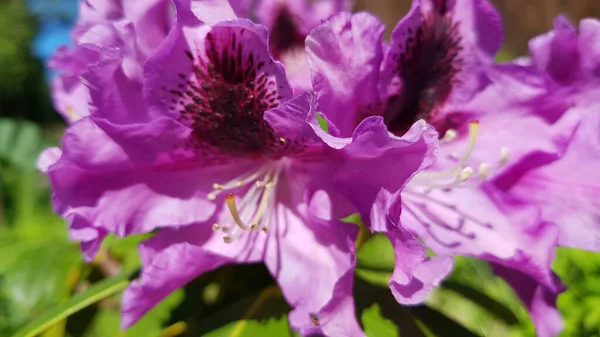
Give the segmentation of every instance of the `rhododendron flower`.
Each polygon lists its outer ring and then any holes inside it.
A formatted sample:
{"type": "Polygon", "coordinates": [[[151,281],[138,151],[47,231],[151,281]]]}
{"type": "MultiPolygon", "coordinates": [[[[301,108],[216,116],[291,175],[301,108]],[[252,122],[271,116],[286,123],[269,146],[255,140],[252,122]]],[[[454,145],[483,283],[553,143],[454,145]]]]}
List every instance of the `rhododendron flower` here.
{"type": "MultiPolygon", "coordinates": [[[[346,135],[367,116],[382,115],[389,130],[400,137],[416,120],[423,119],[435,127],[442,139],[436,163],[414,177],[404,189],[400,198],[381,198],[380,202],[388,206],[391,226],[401,226],[416,234],[439,256],[458,254],[477,257],[493,262],[497,270],[515,289],[530,310],[540,336],[548,336],[560,329],[560,318],[555,309],[555,298],[562,288],[550,268],[559,231],[533,204],[507,196],[493,182],[502,173],[523,165],[538,166],[562,155],[576,125],[572,118],[548,120],[541,115],[561,113],[563,107],[559,105],[540,106],[539,102],[549,99],[552,95],[543,76],[532,77],[527,96],[523,94],[520,74],[491,68],[493,59],[503,40],[499,15],[487,1],[479,0],[435,1],[414,1],[410,12],[393,30],[389,47],[381,42],[382,25],[374,17],[364,14],[334,16],[325,24],[313,31],[306,41],[318,109],[329,118],[329,128],[334,135],[346,135]]],[[[395,297],[403,304],[401,296],[395,297]]]]}
{"type": "MultiPolygon", "coordinates": [[[[195,17],[186,0],[176,2],[176,23],[164,42],[149,55],[143,69],[143,97],[136,97],[130,82],[109,83],[104,66],[88,68],[87,85],[94,89],[90,101],[95,110],[69,127],[63,139],[61,157],[47,168],[54,192],[53,200],[56,211],[71,221],[71,237],[81,242],[86,258],[91,259],[108,232],[120,236],[157,231],[154,236],[140,245],[143,269],[139,280],[132,282],[123,296],[123,327],[129,327],[168,294],[200,274],[227,263],[264,262],[280,286],[286,299],[294,309],[289,316],[291,325],[303,333],[326,332],[339,326],[358,326],[353,310],[335,311],[339,320],[328,316],[328,308],[340,305],[334,290],[344,285],[354,266],[354,244],[358,227],[338,220],[360,209],[372,223],[385,221],[385,211],[377,201],[382,195],[398,195],[407,180],[422,167],[430,164],[437,148],[437,134],[424,122],[417,122],[401,137],[390,135],[380,116],[367,117],[345,138],[328,135],[318,125],[312,94],[304,93],[294,98],[282,64],[273,60],[268,48],[268,30],[241,18],[208,26],[195,17]]],[[[399,257],[395,273],[395,292],[408,302],[420,300],[452,268],[448,258],[426,260],[424,248],[420,245],[399,257]]],[[[124,62],[121,54],[113,54],[113,50],[98,48],[104,60],[118,68],[124,62]]],[[[413,235],[399,230],[390,233],[399,242],[419,243],[413,235]]]]}

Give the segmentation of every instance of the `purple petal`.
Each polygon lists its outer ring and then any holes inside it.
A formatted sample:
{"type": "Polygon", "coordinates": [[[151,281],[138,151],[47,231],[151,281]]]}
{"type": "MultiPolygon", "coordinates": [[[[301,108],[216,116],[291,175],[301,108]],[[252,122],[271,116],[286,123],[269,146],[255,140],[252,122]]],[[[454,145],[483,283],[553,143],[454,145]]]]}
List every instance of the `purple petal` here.
{"type": "Polygon", "coordinates": [[[353,293],[354,268],[350,268],[347,272],[342,275],[335,285],[333,296],[330,300],[319,312],[317,316],[321,329],[326,336],[336,336],[363,337],[365,335],[357,321],[355,315],[355,309],[353,293]]]}
{"type": "Polygon", "coordinates": [[[89,89],[80,81],[79,77],[88,65],[100,60],[100,54],[96,51],[83,47],[76,47],[72,49],[64,45],[58,49],[52,58],[48,61],[48,66],[60,72],[59,76],[52,80],[52,95],[54,106],[68,123],[72,123],[90,114],[89,110],[89,89]]]}
{"type": "Polygon", "coordinates": [[[324,20],[334,14],[344,10],[349,10],[349,0],[319,0],[315,1],[301,0],[257,0],[255,4],[255,12],[259,23],[265,26],[270,32],[269,42],[271,51],[275,58],[284,64],[295,95],[301,94],[306,90],[311,89],[309,66],[304,47],[306,36],[324,20]]]}
{"type": "Polygon", "coordinates": [[[75,49],[70,52],[60,49],[48,64],[62,74],[53,82],[53,97],[57,108],[68,120],[73,121],[90,113],[117,123],[122,123],[128,119],[138,121],[148,119],[145,107],[141,100],[142,65],[147,55],[165,38],[169,28],[167,24],[169,2],[164,0],[142,0],[134,8],[126,5],[122,7],[120,2],[87,1],[81,4],[79,22],[74,30],[75,49]]]}
{"type": "Polygon", "coordinates": [[[556,160],[564,153],[578,124],[577,118],[563,114],[567,107],[562,96],[553,91],[554,87],[549,84],[546,78],[533,69],[516,66],[502,67],[487,72],[494,82],[467,104],[448,107],[448,111],[440,114],[440,121],[448,123],[456,137],[442,141],[438,159],[431,169],[438,171],[448,170],[456,165],[465,152],[470,146],[467,125],[476,119],[479,130],[471,153],[458,170],[468,166],[475,172],[467,180],[474,183],[478,179],[493,180],[497,186],[509,186],[528,170],[556,160]]]}
{"type": "MultiPolygon", "coordinates": [[[[343,11],[350,11],[352,6],[352,1],[346,0],[318,0],[314,1],[306,0],[257,0],[255,12],[261,24],[265,25],[270,30],[275,30],[283,28],[283,19],[290,20],[284,24],[293,26],[298,34],[305,36],[313,29],[330,16],[343,11]],[[281,17],[286,14],[286,18],[281,17]]],[[[289,34],[290,30],[283,32],[289,34]]],[[[292,37],[288,35],[283,37],[292,37]]]]}
{"type": "Polygon", "coordinates": [[[385,55],[381,71],[381,85],[380,89],[385,98],[392,95],[397,94],[403,84],[397,82],[403,80],[397,78],[400,74],[397,73],[398,68],[402,66],[397,62],[401,61],[398,55],[409,55],[411,51],[407,43],[410,38],[414,39],[412,34],[418,31],[423,22],[421,13],[421,9],[415,2],[410,10],[397,24],[394,28],[391,34],[391,40],[385,55]]]}
{"type": "Polygon", "coordinates": [[[191,0],[191,9],[195,16],[201,21],[211,26],[223,21],[228,21],[235,20],[239,18],[249,18],[250,0],[191,0]]]}
{"type": "MultiPolygon", "coordinates": [[[[527,275],[509,268],[494,264],[493,267],[494,272],[503,278],[516,292],[519,297],[527,307],[529,311],[536,329],[536,336],[543,337],[553,337],[558,335],[563,329],[562,317],[556,307],[557,291],[551,291],[527,275]]],[[[556,280],[557,285],[561,282],[556,280]]]]}
{"type": "Polygon", "coordinates": [[[83,254],[84,260],[87,262],[91,262],[97,254],[102,242],[108,233],[102,228],[97,228],[84,218],[74,213],[70,218],[69,229],[69,239],[80,243],[80,248],[83,254]]]}
{"type": "Polygon", "coordinates": [[[514,264],[513,268],[519,268],[518,264],[521,254],[528,257],[539,271],[535,271],[536,275],[545,273],[544,279],[546,284],[551,284],[548,274],[550,271],[551,255],[557,239],[557,228],[541,220],[539,212],[536,208],[509,197],[484,184],[481,188],[459,188],[423,193],[411,186],[402,195],[402,205],[401,224],[418,234],[433,251],[439,254],[450,255],[455,254],[478,257],[504,263],[514,264]]]}
{"type": "Polygon", "coordinates": [[[171,16],[173,16],[170,10],[171,2],[164,0],[144,0],[135,2],[127,1],[123,1],[123,9],[124,15],[134,26],[137,39],[137,44],[141,52],[148,57],[165,39],[171,27],[171,16]]]}
{"type": "Polygon", "coordinates": [[[253,97],[258,97],[256,104],[264,104],[268,109],[292,97],[291,91],[281,64],[273,61],[267,49],[267,30],[246,20],[239,20],[217,24],[213,27],[198,24],[191,26],[190,19],[186,17],[187,27],[180,20],[167,39],[148,61],[145,66],[145,96],[149,103],[149,108],[155,115],[166,115],[193,124],[197,115],[208,109],[221,113],[226,104],[246,104],[242,96],[231,98],[221,91],[226,90],[225,79],[243,79],[250,88],[240,86],[239,90],[254,91],[253,97]],[[218,77],[220,81],[207,81],[212,77],[218,77]],[[231,99],[240,99],[238,103],[231,99]]]}
{"type": "Polygon", "coordinates": [[[580,53],[580,60],[582,69],[584,76],[596,79],[600,78],[600,20],[591,18],[581,20],[579,26],[579,39],[578,41],[580,53]]]}
{"type": "Polygon", "coordinates": [[[395,260],[396,261],[393,273],[390,282],[390,288],[394,296],[399,303],[405,305],[409,305],[423,303],[433,288],[438,286],[441,282],[451,271],[453,267],[453,260],[451,256],[441,257],[427,258],[425,248],[415,236],[403,229],[390,226],[387,233],[386,233],[394,248],[395,260]]]}
{"type": "Polygon", "coordinates": [[[51,85],[52,97],[55,109],[60,113],[67,123],[73,123],[81,118],[89,115],[89,91],[87,87],[81,83],[78,79],[70,78],[64,75],[60,75],[53,79],[51,85]]]}
{"type": "Polygon", "coordinates": [[[42,151],[36,162],[36,166],[39,171],[43,173],[47,173],[49,167],[58,161],[62,154],[61,149],[56,147],[51,147],[42,151]]]}
{"type": "Polygon", "coordinates": [[[499,15],[488,2],[481,0],[456,1],[416,1],[408,14],[398,24],[392,32],[390,46],[385,56],[380,86],[387,102],[383,114],[389,129],[396,134],[402,134],[418,119],[433,120],[446,105],[467,101],[477,92],[489,84],[489,80],[485,75],[485,69],[492,65],[493,58],[501,43],[502,38],[499,15]]]}
{"type": "Polygon", "coordinates": [[[77,42],[81,35],[85,33],[92,26],[100,24],[104,24],[109,21],[122,19],[123,15],[123,10],[121,1],[117,0],[88,0],[79,2],[79,17],[73,29],[71,36],[74,41],[77,42]]]}
{"type": "Polygon", "coordinates": [[[600,77],[600,63],[598,59],[600,52],[600,21],[593,19],[584,19],[580,23],[578,32],[564,15],[560,15],[554,21],[554,30],[534,38],[529,43],[530,53],[532,57],[533,65],[550,76],[553,80],[562,85],[577,85],[596,80],[600,77]]]}
{"type": "Polygon", "coordinates": [[[375,17],[365,13],[353,14],[341,13],[333,17],[311,32],[306,41],[306,49],[311,67],[312,82],[319,110],[331,124],[332,130],[337,130],[339,134],[334,135],[344,137],[349,137],[361,120],[370,115],[378,113],[381,107],[380,94],[378,89],[379,71],[383,57],[382,44],[384,25],[375,17]]]}
{"type": "Polygon", "coordinates": [[[299,142],[307,144],[322,144],[321,140],[314,132],[306,120],[313,103],[313,98],[311,93],[305,92],[305,93],[283,104],[264,113],[264,118],[277,133],[285,136],[286,141],[299,142]]]}
{"type": "Polygon", "coordinates": [[[421,193],[407,187],[402,196],[402,208],[401,221],[402,225],[417,233],[424,241],[426,245],[439,255],[462,255],[482,258],[523,274],[544,289],[543,291],[557,295],[560,291],[551,268],[553,253],[558,241],[558,228],[552,224],[543,221],[537,208],[496,191],[487,183],[480,188],[458,188],[421,193]]]}
{"type": "Polygon", "coordinates": [[[521,198],[535,203],[541,206],[543,217],[558,224],[561,228],[560,245],[596,251],[600,250],[600,178],[597,173],[600,168],[600,138],[597,133],[600,128],[600,118],[597,113],[600,106],[596,104],[588,107],[582,107],[570,110],[567,114],[581,116],[582,124],[577,128],[574,138],[570,143],[565,155],[550,164],[531,171],[523,175],[519,181],[510,187],[509,193],[521,198]]]}
{"type": "Polygon", "coordinates": [[[230,219],[231,214],[223,209],[208,221],[187,226],[162,229],[156,235],[140,244],[139,249],[142,260],[143,268],[140,278],[132,283],[123,296],[123,307],[122,326],[125,328],[133,324],[147,312],[173,291],[189,282],[196,277],[229,262],[248,263],[260,262],[263,258],[265,241],[259,236],[251,236],[225,244],[221,235],[213,231],[212,224],[225,219],[230,219]]]}
{"type": "Polygon", "coordinates": [[[189,224],[208,219],[215,210],[215,205],[206,199],[214,182],[226,181],[250,168],[241,162],[230,170],[204,168],[195,162],[172,161],[170,146],[164,146],[173,140],[173,124],[158,120],[151,124],[125,128],[105,124],[108,133],[86,118],[73,125],[67,132],[63,141],[63,155],[57,163],[51,166],[48,173],[54,190],[53,200],[56,211],[67,218],[75,214],[82,216],[96,228],[122,236],[134,233],[150,232],[155,228],[189,224]]]}
{"type": "Polygon", "coordinates": [[[137,322],[142,316],[172,292],[190,281],[200,274],[213,270],[229,261],[228,259],[216,254],[207,251],[201,247],[184,242],[174,244],[163,249],[153,257],[151,261],[145,263],[140,279],[131,283],[122,295],[122,313],[121,326],[123,330],[137,322]]]}
{"type": "MultiPolygon", "coordinates": [[[[330,299],[334,294],[334,288],[337,281],[352,267],[353,243],[358,231],[355,225],[345,223],[335,219],[320,219],[315,214],[323,214],[322,210],[317,211],[309,209],[305,217],[301,217],[295,210],[297,201],[281,199],[282,205],[273,211],[273,222],[277,224],[274,230],[275,240],[268,240],[266,249],[265,262],[272,275],[276,278],[288,303],[294,308],[289,317],[291,326],[304,334],[310,333],[319,330],[311,320],[311,315],[318,312],[330,299]],[[305,289],[312,289],[308,293],[305,289]]],[[[320,200],[309,204],[324,206],[328,200],[320,200]]],[[[326,196],[318,195],[319,199],[326,196]]]]}
{"type": "Polygon", "coordinates": [[[433,161],[438,146],[437,135],[431,127],[422,121],[415,123],[411,129],[401,138],[395,137],[388,132],[381,117],[369,117],[358,126],[350,142],[344,147],[342,152],[346,159],[343,163],[343,169],[336,173],[331,182],[337,191],[345,195],[358,209],[366,225],[376,231],[385,231],[385,209],[391,200],[395,200],[410,178],[433,161]]]}
{"type": "MultiPolygon", "coordinates": [[[[90,113],[96,117],[105,119],[113,123],[122,124],[128,123],[145,122],[149,121],[151,117],[148,113],[142,98],[140,75],[134,75],[138,79],[128,77],[123,68],[124,62],[123,56],[111,50],[101,52],[104,58],[96,63],[89,65],[86,70],[82,73],[81,78],[89,91],[90,99],[90,113]]],[[[141,67],[141,62],[136,66],[141,67]]],[[[140,72],[142,68],[135,71],[140,72]]]]}
{"type": "Polygon", "coordinates": [[[462,59],[461,72],[456,79],[461,82],[453,90],[451,99],[460,101],[469,98],[487,84],[487,79],[482,72],[493,63],[495,57],[503,42],[502,20],[500,14],[488,0],[464,0],[456,2],[451,10],[451,17],[458,26],[461,50],[459,55],[462,59]]]}
{"type": "Polygon", "coordinates": [[[579,72],[580,66],[580,54],[578,48],[575,28],[570,23],[566,17],[561,15],[554,20],[554,30],[550,32],[533,39],[529,42],[529,47],[532,58],[538,69],[548,73],[556,82],[563,84],[567,84],[571,82],[576,78],[580,76],[579,72]]]}
{"type": "MultiPolygon", "coordinates": [[[[475,54],[480,62],[488,65],[492,63],[496,54],[500,48],[503,42],[502,20],[500,14],[488,0],[464,0],[458,1],[453,5],[448,6],[452,8],[450,14],[459,25],[461,40],[464,47],[475,54]]],[[[454,2],[445,0],[450,3],[454,2]]],[[[444,2],[443,0],[437,2],[444,2]]]]}

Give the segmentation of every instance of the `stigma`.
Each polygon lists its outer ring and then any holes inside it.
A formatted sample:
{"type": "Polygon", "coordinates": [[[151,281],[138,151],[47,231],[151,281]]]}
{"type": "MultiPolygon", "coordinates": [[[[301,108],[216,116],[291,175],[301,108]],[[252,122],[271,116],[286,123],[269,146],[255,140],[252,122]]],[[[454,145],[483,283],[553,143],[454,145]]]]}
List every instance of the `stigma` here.
{"type": "Polygon", "coordinates": [[[217,223],[213,224],[213,231],[223,233],[223,239],[225,243],[230,243],[239,238],[243,233],[254,232],[268,232],[269,219],[274,208],[276,187],[280,173],[280,166],[271,166],[259,169],[255,172],[234,179],[224,184],[213,184],[213,191],[207,195],[207,199],[211,200],[215,200],[221,193],[228,192],[224,197],[225,203],[231,216],[231,224],[223,224],[217,223]],[[248,188],[241,198],[240,198],[230,190],[244,187],[248,188]]]}

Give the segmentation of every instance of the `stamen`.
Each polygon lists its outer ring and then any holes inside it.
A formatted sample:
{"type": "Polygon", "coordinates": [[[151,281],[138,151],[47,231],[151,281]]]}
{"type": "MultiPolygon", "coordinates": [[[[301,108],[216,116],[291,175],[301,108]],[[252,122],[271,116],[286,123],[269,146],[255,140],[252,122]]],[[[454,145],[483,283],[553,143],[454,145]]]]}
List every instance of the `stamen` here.
{"type": "MultiPolygon", "coordinates": [[[[234,241],[246,231],[260,231],[267,232],[269,221],[271,215],[270,211],[274,208],[275,202],[274,195],[279,173],[279,168],[266,168],[259,171],[259,173],[250,175],[249,178],[256,180],[244,194],[243,198],[237,204],[235,194],[229,192],[225,197],[225,201],[228,207],[230,213],[236,225],[230,226],[224,226],[217,224],[213,224],[213,230],[217,231],[222,230],[225,234],[223,237],[224,242],[229,243],[234,241]],[[241,219],[250,219],[250,222],[245,222],[241,219]]],[[[218,184],[213,185],[219,192],[213,192],[214,195],[221,191],[232,187],[235,181],[231,181],[227,186],[218,184]]],[[[247,178],[245,181],[241,180],[244,184],[248,183],[247,178]]]]}
{"type": "Polygon", "coordinates": [[[479,121],[473,121],[469,123],[469,136],[467,148],[461,159],[452,167],[446,170],[434,172],[421,172],[416,177],[429,179],[432,178],[439,178],[451,176],[455,176],[457,171],[461,172],[463,169],[463,165],[467,162],[471,155],[476,143],[478,133],[479,133],[479,121]]]}
{"type": "Polygon", "coordinates": [[[469,123],[469,136],[467,149],[461,160],[459,161],[455,167],[461,167],[469,158],[470,157],[475,146],[480,127],[478,121],[473,121],[469,123]]]}
{"type": "Polygon", "coordinates": [[[484,180],[488,178],[491,172],[490,165],[486,163],[481,163],[478,170],[478,177],[482,180],[484,180]]]}
{"type": "Polygon", "coordinates": [[[264,178],[266,179],[256,181],[256,186],[260,188],[265,187],[268,183],[271,178],[272,177],[268,176],[264,178]]]}
{"type": "Polygon", "coordinates": [[[457,138],[458,134],[458,133],[456,130],[452,129],[448,129],[444,135],[442,139],[443,142],[449,142],[457,138]]]}
{"type": "Polygon", "coordinates": [[[219,184],[217,183],[213,184],[213,189],[216,190],[207,194],[207,199],[211,201],[215,200],[218,195],[223,191],[243,186],[257,179],[260,175],[264,173],[264,170],[260,170],[241,178],[238,177],[224,184],[219,184]]]}
{"type": "Polygon", "coordinates": [[[248,230],[252,228],[248,226],[243,223],[243,222],[240,218],[237,208],[235,200],[235,196],[232,192],[225,197],[225,200],[227,204],[231,214],[235,222],[240,228],[244,230],[248,230]]]}
{"type": "Polygon", "coordinates": [[[267,205],[270,199],[271,199],[270,196],[272,192],[274,186],[272,182],[270,182],[265,185],[265,190],[262,196],[260,203],[256,212],[254,216],[250,222],[251,223],[250,227],[254,229],[259,228],[258,225],[258,221],[260,220],[264,213],[267,208],[267,205]]]}
{"type": "Polygon", "coordinates": [[[459,172],[458,177],[460,181],[465,181],[471,177],[473,175],[474,171],[472,167],[468,166],[464,168],[459,172]]]}
{"type": "MultiPolygon", "coordinates": [[[[463,188],[470,187],[477,187],[480,183],[488,178],[497,169],[508,162],[508,148],[504,147],[500,148],[500,158],[497,165],[493,168],[486,162],[479,162],[476,174],[473,166],[464,166],[469,160],[474,149],[479,131],[479,124],[477,121],[469,122],[469,134],[467,147],[464,153],[461,157],[454,153],[447,155],[447,159],[456,163],[449,169],[438,171],[425,171],[418,174],[411,180],[411,184],[418,186],[421,194],[426,195],[434,189],[440,189],[445,190],[457,187],[463,188]],[[475,175],[479,181],[470,181],[475,175]]],[[[458,136],[455,130],[449,129],[442,139],[443,142],[458,136]]]]}
{"type": "Polygon", "coordinates": [[[504,165],[508,162],[509,158],[509,154],[508,149],[507,147],[502,147],[500,150],[500,159],[499,163],[500,165],[504,165]]]}
{"type": "Polygon", "coordinates": [[[241,235],[242,231],[238,229],[232,234],[227,234],[223,237],[223,241],[226,243],[231,243],[237,239],[241,235]]]}

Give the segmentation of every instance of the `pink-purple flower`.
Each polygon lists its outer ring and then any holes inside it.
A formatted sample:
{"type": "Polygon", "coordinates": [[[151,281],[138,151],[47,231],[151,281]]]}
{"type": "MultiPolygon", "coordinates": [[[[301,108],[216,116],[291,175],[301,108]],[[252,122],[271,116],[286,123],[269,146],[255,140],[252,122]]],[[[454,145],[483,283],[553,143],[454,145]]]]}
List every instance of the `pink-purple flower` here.
{"type": "Polygon", "coordinates": [[[105,236],[156,232],[139,246],[143,267],[141,275],[124,293],[122,327],[130,326],[167,295],[199,275],[228,263],[265,263],[293,310],[289,316],[291,326],[304,334],[322,333],[328,336],[364,336],[354,314],[353,287],[357,227],[339,220],[357,211],[370,231],[385,233],[394,247],[396,265],[388,286],[400,304],[420,304],[452,269],[452,254],[487,259],[528,307],[539,336],[554,336],[562,329],[555,298],[564,289],[550,267],[557,244],[597,250],[600,245],[598,202],[599,124],[600,22],[585,19],[577,32],[562,16],[555,21],[555,30],[531,41],[531,58],[495,66],[492,61],[502,42],[501,18],[487,0],[415,0],[408,14],[394,27],[389,44],[382,41],[384,26],[367,13],[350,14],[348,0],[295,1],[279,0],[145,0],[134,3],[118,0],[88,0],[81,3],[79,22],[73,32],[74,48],[61,48],[49,64],[63,73],[52,82],[55,106],[70,124],[59,148],[48,149],[41,155],[37,166],[51,178],[55,211],[69,221],[71,239],[80,242],[86,260],[92,260],[105,236]],[[327,133],[318,125],[319,114],[327,123],[327,133]],[[426,257],[426,247],[431,248],[438,256],[426,257]]]}
{"type": "Polygon", "coordinates": [[[493,66],[493,59],[503,40],[499,14],[485,0],[445,1],[414,1],[410,13],[397,24],[388,45],[381,42],[382,25],[368,14],[343,14],[332,17],[327,23],[313,31],[307,40],[307,47],[318,108],[328,116],[333,135],[347,135],[365,116],[382,115],[389,131],[401,136],[416,120],[423,119],[435,127],[440,137],[440,147],[436,162],[410,180],[398,199],[384,199],[391,220],[421,238],[429,248],[441,256],[458,254],[482,258],[492,262],[496,271],[510,283],[529,309],[540,336],[553,336],[562,328],[556,306],[556,296],[563,288],[550,268],[560,233],[552,219],[544,216],[535,202],[510,195],[501,184],[516,178],[515,171],[544,166],[563,155],[577,125],[575,118],[563,114],[565,105],[555,104],[553,88],[542,74],[530,69],[512,71],[513,67],[493,66]]]}
{"type": "MultiPolygon", "coordinates": [[[[98,53],[99,61],[86,65],[81,77],[89,91],[90,114],[73,123],[67,130],[60,149],[46,151],[39,162],[51,179],[55,210],[70,221],[70,236],[80,242],[86,258],[92,259],[105,236],[111,232],[119,236],[157,231],[155,235],[140,245],[143,267],[140,279],[132,283],[123,295],[123,327],[128,327],[171,292],[200,274],[228,263],[264,262],[279,284],[286,299],[294,309],[289,316],[291,325],[303,333],[323,333],[342,326],[358,326],[353,310],[333,291],[344,287],[354,267],[354,242],[359,228],[338,219],[360,210],[374,230],[387,231],[397,244],[408,243],[394,271],[395,294],[408,303],[418,303],[451,270],[451,258],[426,259],[425,250],[413,234],[386,225],[385,200],[395,198],[411,176],[432,161],[438,142],[436,132],[423,121],[415,123],[401,138],[390,134],[379,116],[365,118],[347,138],[328,135],[318,125],[313,95],[308,92],[294,96],[284,68],[269,52],[268,29],[241,18],[207,25],[199,20],[194,12],[202,1],[175,1],[176,20],[164,41],[148,52],[143,66],[134,77],[128,75],[129,66],[138,67],[121,48],[104,48],[104,40],[87,46],[98,53]],[[330,317],[330,308],[343,304],[345,309],[330,317]],[[320,323],[315,325],[312,316],[318,315],[320,323]]],[[[352,335],[363,333],[352,329],[352,335]]]]}

